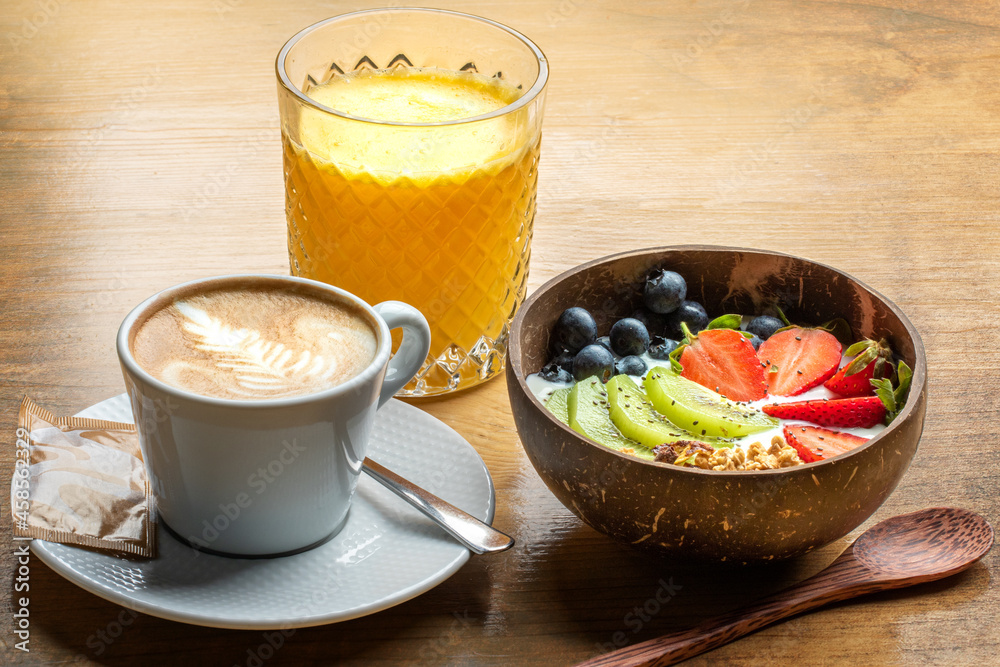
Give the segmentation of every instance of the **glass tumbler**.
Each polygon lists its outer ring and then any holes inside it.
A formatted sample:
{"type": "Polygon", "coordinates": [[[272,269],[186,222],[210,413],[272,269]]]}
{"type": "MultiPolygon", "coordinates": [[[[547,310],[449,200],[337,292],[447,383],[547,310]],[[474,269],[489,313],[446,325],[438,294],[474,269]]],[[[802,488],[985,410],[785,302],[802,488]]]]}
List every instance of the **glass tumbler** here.
{"type": "Polygon", "coordinates": [[[432,331],[431,351],[417,376],[397,395],[414,397],[437,395],[475,386],[503,370],[511,318],[525,297],[536,196],[540,138],[548,65],[540,49],[521,34],[496,22],[466,14],[432,9],[394,8],[355,12],[325,20],[298,33],[285,44],[277,58],[289,257],[292,273],[336,285],[374,303],[395,299],[414,305],[426,316],[432,331]],[[335,84],[352,85],[366,75],[390,76],[417,85],[430,78],[440,90],[463,83],[503,93],[501,105],[486,113],[433,122],[400,121],[367,117],[355,107],[332,108],[313,99],[335,84]]]}

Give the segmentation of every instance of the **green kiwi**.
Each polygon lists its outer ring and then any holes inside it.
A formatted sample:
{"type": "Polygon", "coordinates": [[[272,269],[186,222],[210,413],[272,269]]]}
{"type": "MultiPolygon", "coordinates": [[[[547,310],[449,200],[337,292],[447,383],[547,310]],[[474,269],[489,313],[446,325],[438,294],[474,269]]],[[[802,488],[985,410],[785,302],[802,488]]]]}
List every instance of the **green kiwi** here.
{"type": "Polygon", "coordinates": [[[732,401],[701,385],[687,379],[664,367],[654,367],[647,373],[644,383],[646,394],[656,410],[677,426],[700,436],[728,438],[737,438],[777,427],[779,422],[761,411],[746,404],[732,401]]]}
{"type": "Polygon", "coordinates": [[[704,442],[715,447],[727,447],[733,444],[714,438],[701,437],[677,427],[656,411],[643,392],[629,376],[620,375],[612,378],[606,385],[611,420],[622,434],[649,448],[653,448],[660,444],[682,440],[692,440],[704,442]]]}
{"type": "Polygon", "coordinates": [[[560,421],[569,425],[569,419],[567,399],[573,387],[566,387],[554,390],[545,403],[545,407],[560,421]]]}
{"type": "Polygon", "coordinates": [[[613,450],[633,455],[651,461],[654,457],[652,451],[622,434],[612,421],[609,413],[608,394],[604,385],[595,377],[591,377],[575,384],[569,393],[567,402],[570,427],[586,437],[613,450]]]}

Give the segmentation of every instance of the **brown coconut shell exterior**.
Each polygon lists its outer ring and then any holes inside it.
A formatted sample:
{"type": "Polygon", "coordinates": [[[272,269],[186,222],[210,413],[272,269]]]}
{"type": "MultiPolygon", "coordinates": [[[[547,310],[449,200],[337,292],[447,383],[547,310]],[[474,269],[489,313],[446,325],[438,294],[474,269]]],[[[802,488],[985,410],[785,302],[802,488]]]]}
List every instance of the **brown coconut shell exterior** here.
{"type": "Polygon", "coordinates": [[[915,453],[922,432],[926,400],[926,359],[920,336],[904,314],[887,299],[859,281],[831,267],[777,252],[709,246],[678,246],[633,251],[589,262],[562,274],[539,288],[522,306],[513,322],[508,353],[507,387],[517,430],[527,455],[546,485],[568,509],[593,528],[627,545],[668,557],[749,563],[794,557],[841,538],[873,514],[898,484],[915,453]],[[755,313],[777,298],[791,321],[818,325],[839,316],[850,322],[855,337],[887,338],[896,354],[915,371],[907,404],[891,426],[861,447],[828,460],[780,470],[724,472],[682,468],[623,455],[588,440],[554,418],[526,387],[525,376],[538,371],[551,355],[548,336],[563,309],[580,305],[593,312],[601,334],[641,305],[641,287],[650,269],[664,268],[679,272],[688,283],[688,298],[703,303],[712,317],[725,313],[755,313]]]}

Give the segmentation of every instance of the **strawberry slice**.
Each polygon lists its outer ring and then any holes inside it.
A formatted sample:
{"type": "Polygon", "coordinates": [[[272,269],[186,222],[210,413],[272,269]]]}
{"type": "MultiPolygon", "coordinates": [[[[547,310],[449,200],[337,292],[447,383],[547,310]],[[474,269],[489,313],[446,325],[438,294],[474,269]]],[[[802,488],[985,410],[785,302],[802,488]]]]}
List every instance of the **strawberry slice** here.
{"type": "Polygon", "coordinates": [[[683,349],[679,360],[683,368],[681,375],[734,401],[752,401],[764,398],[767,393],[764,370],[749,340],[737,331],[730,329],[708,329],[689,337],[690,343],[683,349]]]}
{"type": "Polygon", "coordinates": [[[870,380],[887,378],[893,376],[892,352],[885,339],[878,341],[867,339],[850,346],[844,354],[855,358],[834,374],[823,386],[842,397],[861,396],[870,396],[875,394],[875,387],[870,380]]]}
{"type": "Polygon", "coordinates": [[[877,395],[836,399],[825,399],[768,404],[762,407],[763,412],[776,418],[806,421],[824,426],[868,428],[883,422],[886,415],[886,407],[877,395]]]}
{"type": "Polygon", "coordinates": [[[841,359],[842,346],[835,336],[821,329],[794,327],[774,334],[760,345],[756,354],[766,369],[766,379],[771,395],[790,396],[799,394],[829,379],[838,369],[841,359]]]}
{"type": "Polygon", "coordinates": [[[869,439],[862,437],[818,427],[795,425],[791,426],[787,425],[783,429],[784,438],[788,445],[794,448],[803,462],[807,463],[831,458],[864,444],[869,439]]]}

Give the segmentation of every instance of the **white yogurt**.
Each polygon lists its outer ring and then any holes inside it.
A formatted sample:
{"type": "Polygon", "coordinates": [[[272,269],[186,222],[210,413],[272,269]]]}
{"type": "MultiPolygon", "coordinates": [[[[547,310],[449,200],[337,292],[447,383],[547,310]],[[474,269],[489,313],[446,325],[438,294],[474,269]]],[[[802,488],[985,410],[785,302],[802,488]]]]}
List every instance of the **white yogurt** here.
{"type": "Polygon", "coordinates": [[[554,382],[541,378],[537,373],[526,376],[526,383],[530,391],[544,404],[555,390],[573,386],[573,382],[565,383],[554,382]]]}
{"type": "MultiPolygon", "coordinates": [[[[764,405],[774,403],[783,403],[801,401],[843,398],[821,385],[795,396],[773,396],[769,395],[763,399],[751,402],[747,405],[760,409],[764,405]]],[[[783,437],[782,429],[784,425],[799,425],[816,426],[816,424],[804,421],[779,419],[779,426],[774,428],[741,438],[736,441],[737,445],[745,448],[753,442],[761,442],[766,445],[770,443],[772,438],[777,435],[783,437]]],[[[868,438],[872,437],[886,428],[884,424],[879,424],[868,428],[849,428],[837,427],[833,430],[868,438]]],[[[848,363],[853,357],[845,358],[848,363]]],[[[841,367],[846,363],[842,362],[841,367]]]]}

